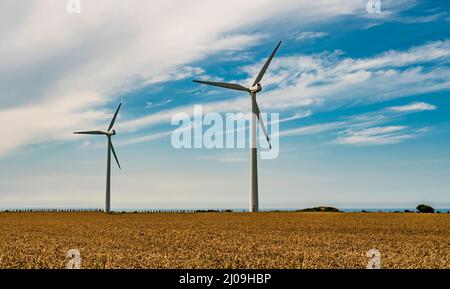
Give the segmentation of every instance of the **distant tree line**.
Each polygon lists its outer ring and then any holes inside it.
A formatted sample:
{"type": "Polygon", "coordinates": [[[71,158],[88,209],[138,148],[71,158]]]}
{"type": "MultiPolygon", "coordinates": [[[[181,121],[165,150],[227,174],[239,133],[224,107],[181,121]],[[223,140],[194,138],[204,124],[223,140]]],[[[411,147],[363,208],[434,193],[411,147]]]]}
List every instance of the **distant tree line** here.
{"type": "MultiPolygon", "coordinates": [[[[222,210],[142,210],[134,211],[131,213],[220,213],[233,212],[233,210],[229,209],[226,209],[222,210]]],[[[127,213],[126,211],[122,211],[121,213],[127,213]]]]}
{"type": "Polygon", "coordinates": [[[104,210],[98,209],[5,209],[7,210],[2,210],[2,212],[101,212],[104,210]]]}
{"type": "MultiPolygon", "coordinates": [[[[205,209],[198,209],[194,210],[145,210],[123,211],[119,211],[111,212],[111,214],[119,214],[132,213],[136,214],[141,213],[223,213],[238,212],[238,210],[226,209],[219,210],[205,209]]],[[[101,209],[96,208],[78,209],[50,209],[8,209],[0,211],[2,212],[105,212],[101,209]]],[[[416,207],[417,211],[411,210],[398,211],[394,211],[394,213],[441,213],[430,206],[423,204],[421,204],[416,207]]],[[[295,210],[295,212],[341,212],[338,208],[322,206],[318,207],[304,209],[300,210],[295,210]]],[[[268,212],[287,212],[289,211],[277,210],[269,210],[268,212]]],[[[359,212],[365,213],[368,211],[362,210],[359,212]]],[[[246,212],[246,210],[239,210],[239,212],[246,212]]],[[[377,211],[381,213],[383,211],[377,211]]]]}
{"type": "MultiPolygon", "coordinates": [[[[234,211],[230,209],[225,209],[223,210],[145,210],[125,211],[121,211],[111,212],[112,214],[139,213],[201,213],[230,212],[234,211]]],[[[7,209],[0,212],[104,212],[104,210],[100,209],[7,209]]]]}

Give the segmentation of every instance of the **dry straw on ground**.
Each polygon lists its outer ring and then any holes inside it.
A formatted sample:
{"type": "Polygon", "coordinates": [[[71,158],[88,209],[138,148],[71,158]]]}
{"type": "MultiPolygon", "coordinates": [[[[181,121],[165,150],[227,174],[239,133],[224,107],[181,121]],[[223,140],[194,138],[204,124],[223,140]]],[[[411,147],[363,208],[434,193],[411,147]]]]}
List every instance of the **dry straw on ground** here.
{"type": "Polygon", "coordinates": [[[374,247],[381,252],[381,268],[450,268],[450,214],[336,213],[261,213],[255,214],[233,213],[159,214],[116,214],[108,215],[101,213],[0,213],[0,268],[66,268],[68,250],[75,248],[81,252],[82,268],[365,268],[368,260],[366,252],[374,247]]]}

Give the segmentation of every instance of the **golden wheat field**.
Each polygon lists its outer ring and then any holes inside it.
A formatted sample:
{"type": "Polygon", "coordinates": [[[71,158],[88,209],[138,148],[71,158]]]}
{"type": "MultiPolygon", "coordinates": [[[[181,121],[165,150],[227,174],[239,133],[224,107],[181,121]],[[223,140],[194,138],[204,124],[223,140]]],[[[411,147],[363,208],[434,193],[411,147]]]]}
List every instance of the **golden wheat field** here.
{"type": "Polygon", "coordinates": [[[81,252],[81,268],[365,268],[368,261],[367,251],[375,247],[381,252],[381,268],[450,268],[450,214],[362,213],[279,213],[206,213],[178,214],[170,213],[148,214],[59,213],[0,213],[0,268],[65,268],[68,260],[67,255],[68,249],[77,249],[81,252]]]}

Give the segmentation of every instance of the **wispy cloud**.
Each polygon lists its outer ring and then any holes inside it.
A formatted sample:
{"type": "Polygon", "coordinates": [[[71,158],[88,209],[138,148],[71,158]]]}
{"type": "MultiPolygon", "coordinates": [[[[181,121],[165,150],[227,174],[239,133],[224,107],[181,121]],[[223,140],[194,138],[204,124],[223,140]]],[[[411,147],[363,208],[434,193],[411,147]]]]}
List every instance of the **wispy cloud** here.
{"type": "Polygon", "coordinates": [[[438,12],[440,13],[428,14],[430,15],[412,16],[402,16],[396,17],[391,20],[396,21],[409,24],[426,23],[434,22],[445,19],[449,16],[447,12],[438,12]]]}
{"type": "MultiPolygon", "coordinates": [[[[97,0],[88,2],[88,11],[75,18],[65,12],[65,5],[55,9],[54,0],[42,0],[24,5],[17,1],[8,3],[8,9],[1,10],[2,28],[2,42],[9,45],[0,45],[0,90],[3,94],[0,98],[0,121],[11,123],[0,146],[0,155],[6,154],[24,146],[53,140],[67,140],[71,130],[103,125],[104,117],[103,112],[94,113],[128,91],[150,84],[181,79],[202,73],[201,68],[189,66],[215,53],[243,51],[260,43],[268,35],[259,33],[248,34],[239,32],[243,28],[283,18],[311,20],[324,23],[337,16],[350,14],[360,9],[359,0],[343,0],[335,1],[319,0],[311,4],[306,1],[288,0],[281,5],[272,1],[249,0],[244,2],[233,0],[218,3],[204,0],[182,5],[176,1],[157,0],[149,2],[131,0],[126,2],[97,0]],[[82,98],[84,102],[72,102],[82,98]]],[[[135,129],[147,121],[135,121],[135,129]]]]}
{"type": "Polygon", "coordinates": [[[332,143],[338,144],[357,145],[372,145],[393,144],[398,143],[404,140],[418,137],[431,131],[431,127],[412,128],[405,126],[393,126],[388,124],[392,122],[401,120],[404,115],[411,113],[420,112],[426,110],[433,110],[433,106],[425,103],[413,103],[409,105],[400,106],[354,115],[341,117],[337,120],[333,122],[320,123],[282,131],[279,135],[281,137],[327,133],[329,137],[339,136],[332,143]]]}
{"type": "MultiPolygon", "coordinates": [[[[359,58],[349,58],[341,51],[326,52],[312,55],[293,55],[286,57],[281,56],[275,59],[270,69],[264,79],[263,85],[275,87],[272,91],[261,94],[261,105],[276,110],[283,110],[304,107],[315,110],[329,110],[344,105],[346,106],[375,103],[407,96],[448,89],[450,88],[450,69],[447,65],[450,61],[450,40],[432,42],[410,48],[405,51],[388,51],[371,57],[359,58]]],[[[249,82],[261,67],[262,62],[255,65],[243,67],[243,71],[250,76],[245,82],[249,82]]]]}
{"type": "Polygon", "coordinates": [[[131,138],[126,140],[120,141],[117,142],[117,146],[125,146],[144,142],[148,142],[157,140],[168,137],[171,135],[172,131],[163,131],[165,132],[154,133],[143,136],[131,138]]]}
{"type": "Polygon", "coordinates": [[[301,135],[314,134],[335,130],[341,128],[347,124],[349,124],[346,122],[333,122],[329,123],[324,123],[305,126],[280,132],[279,136],[281,137],[290,136],[301,135]]]}
{"type": "Polygon", "coordinates": [[[169,104],[173,101],[172,99],[168,99],[160,102],[155,103],[151,102],[147,102],[146,106],[144,107],[147,109],[151,109],[155,108],[169,104]]]}
{"type": "Polygon", "coordinates": [[[398,112],[411,112],[430,111],[435,110],[438,108],[434,105],[423,102],[415,102],[410,104],[401,106],[395,106],[387,108],[388,110],[398,112]]]}
{"type": "Polygon", "coordinates": [[[141,86],[152,84],[161,83],[169,81],[175,81],[185,79],[191,77],[202,75],[204,72],[203,68],[188,66],[179,66],[169,70],[153,75],[144,81],[137,83],[141,86]]]}
{"type": "Polygon", "coordinates": [[[311,32],[303,32],[299,34],[296,38],[296,40],[300,40],[315,39],[322,38],[328,36],[328,33],[324,32],[315,32],[309,31],[311,32]]]}
{"type": "Polygon", "coordinates": [[[405,130],[409,127],[403,126],[387,126],[385,127],[375,127],[359,130],[360,131],[347,130],[341,133],[343,135],[336,139],[335,143],[340,144],[361,146],[380,145],[395,144],[400,142],[404,140],[414,138],[414,134],[405,133],[405,130]]]}
{"type": "MultiPolygon", "coordinates": [[[[7,12],[11,17],[4,18],[5,26],[16,28],[4,34],[3,42],[9,44],[0,46],[0,88],[2,92],[0,121],[12,123],[0,147],[0,155],[28,145],[51,140],[67,140],[72,130],[105,125],[105,112],[93,113],[130,90],[148,84],[181,79],[202,74],[202,68],[191,65],[215,53],[226,51],[245,51],[261,42],[268,35],[259,33],[246,34],[239,32],[242,28],[280,18],[273,15],[282,15],[305,21],[328,22],[338,16],[353,15],[365,9],[359,0],[319,1],[286,1],[282,5],[268,1],[227,1],[219,4],[201,1],[195,5],[180,5],[174,2],[156,1],[144,4],[136,0],[125,3],[101,1],[89,2],[89,13],[84,13],[82,23],[54,8],[53,0],[34,2],[25,12],[21,5],[11,5],[7,12]],[[40,120],[31,125],[26,120],[30,113],[40,120]],[[222,11],[221,16],[215,15],[217,10],[222,11]],[[47,67],[46,73],[42,73],[42,67],[47,67]],[[160,27],[167,27],[163,34],[160,27]],[[82,98],[84,102],[72,102],[82,98]],[[17,131],[24,132],[16,136],[17,131]]],[[[363,59],[342,58],[342,52],[336,51],[310,55],[292,55],[288,57],[277,57],[265,79],[266,87],[278,87],[262,94],[260,100],[261,110],[322,110],[353,102],[379,101],[416,93],[449,88],[450,69],[438,65],[429,71],[405,66],[433,62],[448,63],[449,41],[441,41],[403,51],[395,51],[363,59]]],[[[133,118],[129,115],[126,122],[117,125],[131,132],[163,122],[169,122],[171,114],[181,107],[160,111],[156,115],[133,118]]],[[[248,99],[237,98],[231,100],[208,103],[207,109],[211,111],[248,110],[248,99]]],[[[249,68],[249,79],[253,78],[265,59],[261,59],[261,63],[249,68]]]]}
{"type": "MultiPolygon", "coordinates": [[[[450,60],[450,40],[433,42],[411,48],[405,51],[390,51],[366,58],[342,58],[343,51],[336,51],[310,55],[278,56],[273,62],[264,79],[264,86],[274,87],[261,94],[258,102],[261,110],[266,112],[275,111],[291,112],[297,110],[307,110],[313,113],[329,111],[340,107],[376,103],[411,95],[448,89],[450,88],[450,68],[446,65],[450,60]],[[430,65],[428,69],[422,69],[421,65],[430,65]]],[[[120,124],[125,130],[132,131],[151,126],[163,122],[169,122],[172,114],[178,111],[191,111],[193,106],[185,106],[163,111],[152,115],[130,120],[120,124]]],[[[205,112],[247,112],[249,108],[248,96],[238,93],[236,98],[204,103],[203,108],[205,112]]],[[[241,68],[249,77],[245,80],[236,81],[243,84],[250,83],[261,67],[264,58],[260,63],[250,66],[245,66],[241,68]]],[[[300,128],[298,134],[305,130],[300,128]]]]}

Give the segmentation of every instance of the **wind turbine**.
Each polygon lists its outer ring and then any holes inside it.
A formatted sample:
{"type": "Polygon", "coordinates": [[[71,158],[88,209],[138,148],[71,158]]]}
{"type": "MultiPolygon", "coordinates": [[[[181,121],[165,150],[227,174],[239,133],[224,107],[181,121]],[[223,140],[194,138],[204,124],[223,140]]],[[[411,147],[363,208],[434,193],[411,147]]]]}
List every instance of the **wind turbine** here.
{"type": "Polygon", "coordinates": [[[206,81],[194,80],[194,82],[229,89],[249,92],[251,97],[252,109],[250,136],[250,191],[249,195],[250,199],[249,204],[249,212],[259,212],[258,191],[257,159],[256,136],[256,125],[257,119],[271,148],[270,140],[263,121],[261,118],[261,113],[256,100],[256,94],[262,90],[262,87],[260,83],[270,64],[273,58],[280,46],[282,42],[280,41],[264,65],[250,88],[238,84],[206,81]]]}
{"type": "Polygon", "coordinates": [[[107,137],[108,141],[107,165],[107,174],[106,187],[105,210],[106,213],[110,213],[110,190],[111,168],[111,152],[112,152],[119,168],[122,169],[119,162],[111,140],[112,136],[116,135],[116,130],[112,129],[121,106],[121,103],[120,103],[108,128],[106,132],[100,131],[90,131],[74,132],[74,134],[97,135],[104,135],[107,137]]]}

